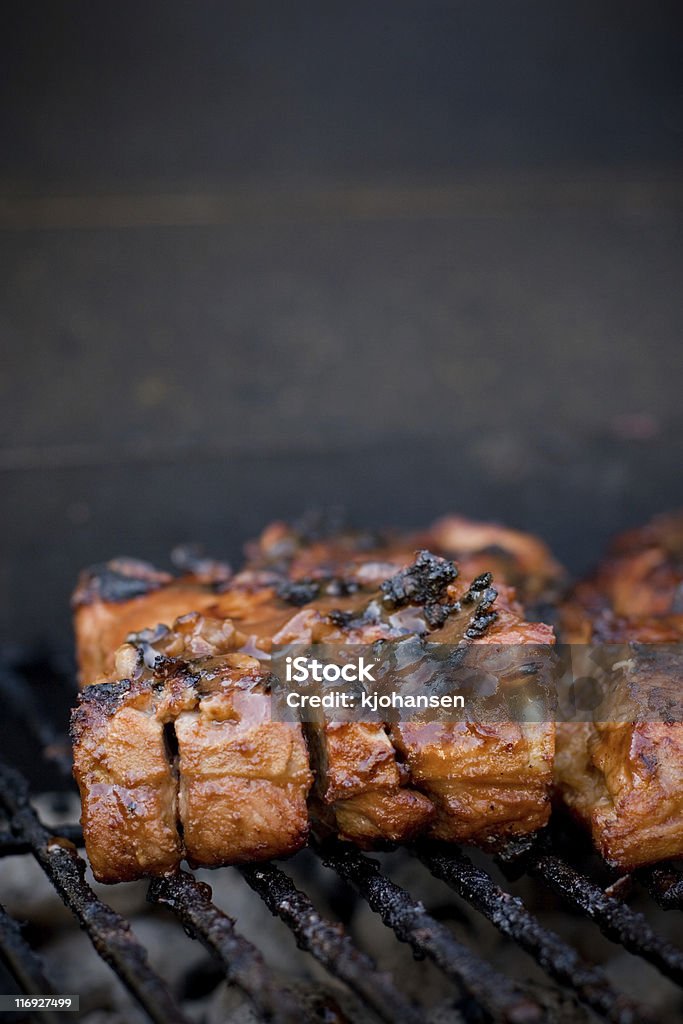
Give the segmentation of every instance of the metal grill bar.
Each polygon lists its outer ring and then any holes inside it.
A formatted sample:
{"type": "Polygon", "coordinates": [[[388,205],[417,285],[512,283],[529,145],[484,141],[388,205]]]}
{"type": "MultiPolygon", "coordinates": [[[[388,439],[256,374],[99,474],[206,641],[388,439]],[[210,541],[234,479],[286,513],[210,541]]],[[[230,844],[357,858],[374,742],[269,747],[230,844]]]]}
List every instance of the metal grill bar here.
{"type": "MultiPolygon", "coordinates": [[[[36,995],[47,995],[53,993],[54,989],[45,975],[41,961],[23,938],[19,925],[0,904],[0,958],[25,993],[36,995]]],[[[57,1015],[49,1010],[34,1010],[46,1024],[59,1024],[57,1015]]]]}
{"type": "MultiPolygon", "coordinates": [[[[4,856],[26,854],[32,852],[30,844],[19,839],[10,831],[6,829],[0,829],[0,857],[4,856]]],[[[83,845],[82,829],[79,825],[61,824],[56,830],[61,838],[73,843],[77,847],[83,845]]]]}
{"type": "Polygon", "coordinates": [[[683,873],[671,864],[660,864],[637,872],[637,878],[642,882],[659,905],[667,910],[683,910],[683,873]]]}
{"type": "Polygon", "coordinates": [[[583,1002],[608,1020],[617,1024],[630,1024],[648,1019],[646,1011],[622,994],[615,991],[602,970],[584,961],[575,950],[556,934],[545,928],[526,908],[520,899],[501,889],[486,871],[475,866],[471,860],[459,850],[436,845],[429,847],[421,846],[411,850],[434,875],[444,881],[462,897],[483,914],[504,934],[511,938],[530,954],[553,979],[574,991],[583,1002]]]}
{"type": "Polygon", "coordinates": [[[357,948],[341,926],[323,919],[307,896],[299,890],[285,873],[271,864],[245,866],[240,869],[247,882],[264,901],[273,914],[279,916],[293,932],[299,946],[311,953],[331,972],[343,981],[383,1019],[392,1024],[398,1019],[409,1024],[419,1024],[422,1017],[396,988],[388,974],[377,972],[374,962],[357,948]]]}
{"type": "Polygon", "coordinates": [[[655,932],[643,916],[615,898],[608,895],[596,884],[555,855],[543,853],[531,856],[526,869],[544,881],[563,899],[581,911],[598,925],[603,934],[654,965],[665,975],[679,984],[683,984],[683,952],[655,932]]]}
{"type": "Polygon", "coordinates": [[[39,821],[28,800],[28,789],[25,779],[17,772],[0,763],[0,802],[8,816],[13,831],[19,840],[25,842],[64,902],[78,919],[100,956],[110,965],[155,1024],[188,1024],[170,991],[161,979],[149,966],[145,949],[135,939],[128,923],[108,906],[101,902],[84,879],[85,863],[71,843],[54,837],[39,821]]]}
{"type": "Polygon", "coordinates": [[[192,937],[200,941],[220,962],[229,981],[237,985],[252,1001],[257,1009],[266,1019],[285,1024],[299,1024],[302,1014],[301,1007],[290,992],[274,982],[258,949],[236,932],[233,920],[211,902],[211,886],[197,880],[189,873],[180,870],[176,875],[152,880],[148,893],[149,902],[167,907],[175,914],[192,937]]]}
{"type": "Polygon", "coordinates": [[[416,901],[403,889],[381,874],[378,862],[338,842],[315,845],[324,864],[332,868],[362,896],[388,927],[392,928],[399,939],[409,944],[418,957],[427,956],[483,1008],[490,1018],[512,1024],[532,1024],[545,1020],[545,1013],[538,1004],[516,989],[510,981],[459,943],[448,929],[427,914],[422,904],[416,901]]]}

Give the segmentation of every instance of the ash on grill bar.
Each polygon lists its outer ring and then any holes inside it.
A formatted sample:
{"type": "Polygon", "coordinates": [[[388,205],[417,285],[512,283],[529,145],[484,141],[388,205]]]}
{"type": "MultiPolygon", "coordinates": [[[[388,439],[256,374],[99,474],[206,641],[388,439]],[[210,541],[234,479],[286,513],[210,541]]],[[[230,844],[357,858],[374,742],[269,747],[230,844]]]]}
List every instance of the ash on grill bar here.
{"type": "MultiPolygon", "coordinates": [[[[259,1020],[321,1020],[568,1022],[599,1018],[624,1024],[653,1020],[652,1001],[621,992],[600,943],[601,967],[569,943],[494,880],[500,870],[539,907],[538,885],[559,899],[556,921],[567,913],[660,972],[668,1006],[677,1005],[672,986],[683,984],[683,952],[625,900],[632,891],[657,917],[683,909],[683,875],[673,861],[683,856],[683,724],[679,721],[452,721],[336,721],[324,712],[308,721],[279,721],[272,713],[271,654],[283,644],[396,645],[413,636],[466,651],[491,645],[532,645],[552,653],[554,643],[628,644],[633,671],[648,675],[647,645],[680,642],[683,629],[683,515],[669,515],[618,538],[594,574],[569,590],[565,573],[541,540],[515,530],[450,516],[415,534],[304,531],[276,522],[246,547],[246,561],[238,571],[187,551],[176,553],[176,575],[126,557],[84,571],[73,599],[80,691],[71,719],[73,767],[82,803],[82,839],[96,881],[110,883],[150,878],[148,901],[168,909],[211,953],[216,967],[250,1003],[259,1020]],[[260,952],[214,902],[208,885],[180,865],[194,869],[235,865],[248,885],[335,980],[334,984],[290,982],[269,971],[260,952]],[[419,989],[387,974],[315,905],[320,900],[352,909],[350,889],[438,976],[456,987],[425,1008],[419,989]],[[437,878],[536,962],[549,980],[529,983],[521,966],[510,979],[386,873],[393,866],[434,893],[437,878]],[[291,868],[308,892],[270,861],[298,853],[291,868]],[[321,864],[335,872],[345,897],[332,898],[321,864]]],[[[3,855],[30,853],[147,1017],[160,1023],[186,1020],[175,995],[152,968],[124,918],[108,907],[84,878],[78,829],[49,830],[38,818],[21,775],[2,766],[3,855]]],[[[51,763],[67,772],[71,767],[59,735],[31,697],[31,682],[8,662],[0,675],[8,707],[30,727],[51,763]]],[[[51,991],[51,982],[13,919],[0,913],[0,954],[25,991],[51,991]]]]}

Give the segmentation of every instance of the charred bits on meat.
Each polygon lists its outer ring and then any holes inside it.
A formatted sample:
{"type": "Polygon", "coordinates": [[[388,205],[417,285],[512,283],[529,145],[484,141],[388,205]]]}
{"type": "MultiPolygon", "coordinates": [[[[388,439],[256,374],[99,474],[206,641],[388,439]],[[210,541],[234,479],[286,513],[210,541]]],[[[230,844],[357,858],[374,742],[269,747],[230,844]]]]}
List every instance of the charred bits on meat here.
{"type": "Polygon", "coordinates": [[[381,584],[381,589],[384,594],[384,601],[393,607],[401,607],[407,604],[418,604],[423,606],[426,621],[430,627],[437,628],[443,624],[451,612],[459,610],[460,606],[458,602],[450,603],[442,600],[447,588],[458,577],[458,569],[452,561],[433,554],[425,549],[417,553],[416,561],[405,569],[401,570],[381,584]]]}
{"type": "Polygon", "coordinates": [[[467,592],[462,599],[462,605],[476,604],[476,609],[466,633],[467,638],[474,639],[481,637],[489,626],[495,622],[498,616],[496,611],[489,611],[499,593],[491,586],[492,580],[492,574],[487,572],[480,575],[473,580],[467,592]]]}

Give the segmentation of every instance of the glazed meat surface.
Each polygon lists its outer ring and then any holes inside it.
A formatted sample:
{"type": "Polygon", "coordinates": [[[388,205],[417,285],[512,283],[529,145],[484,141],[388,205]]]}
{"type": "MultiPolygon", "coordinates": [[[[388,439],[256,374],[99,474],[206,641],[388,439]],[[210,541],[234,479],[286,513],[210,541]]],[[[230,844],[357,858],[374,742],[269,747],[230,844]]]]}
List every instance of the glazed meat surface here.
{"type": "MultiPolygon", "coordinates": [[[[496,846],[509,836],[530,832],[546,823],[550,809],[554,731],[553,723],[423,723],[415,721],[385,726],[360,723],[321,723],[308,726],[309,743],[314,759],[318,811],[343,837],[368,846],[382,839],[410,839],[417,831],[440,838],[496,846]]],[[[378,591],[362,592],[333,603],[332,597],[305,607],[273,637],[275,643],[371,644],[378,640],[396,644],[414,634],[431,644],[523,646],[536,645],[547,659],[554,637],[551,627],[527,622],[509,587],[492,588],[490,574],[479,577],[469,584],[461,580],[454,563],[425,551],[386,581],[378,591]]]]}
{"type": "Polygon", "coordinates": [[[130,881],[148,874],[163,874],[178,866],[183,851],[177,828],[177,788],[173,769],[166,752],[163,721],[159,718],[157,695],[147,681],[140,679],[105,683],[85,690],[72,717],[72,740],[74,756],[74,774],[80,790],[82,803],[81,819],[88,855],[95,877],[102,882],[130,881]]]}
{"type": "Polygon", "coordinates": [[[371,590],[414,558],[416,550],[426,548],[458,563],[462,579],[491,571],[498,582],[513,586],[522,604],[531,609],[555,601],[564,581],[564,572],[543,542],[532,535],[490,523],[480,523],[453,515],[437,521],[428,529],[411,534],[343,531],[337,522],[291,526],[277,521],[266,528],[258,539],[247,544],[247,562],[243,571],[233,578],[227,566],[210,560],[188,561],[182,575],[175,577],[137,559],[119,558],[83,571],[72,600],[80,681],[83,686],[112,669],[114,653],[129,634],[162,623],[169,625],[191,609],[210,616],[248,619],[252,624],[261,616],[264,632],[275,632],[287,617],[273,600],[282,597],[286,605],[304,605],[322,596],[340,597],[360,589],[371,590]]]}
{"type": "Polygon", "coordinates": [[[106,883],[173,871],[184,856],[193,864],[213,865],[269,859],[290,854],[305,844],[308,833],[307,795],[312,781],[305,742],[300,725],[270,720],[270,678],[259,661],[235,650],[244,640],[229,620],[210,620],[193,613],[177,621],[173,630],[162,628],[142,634],[116,652],[116,670],[126,678],[100,682],[85,689],[72,719],[75,776],[81,793],[84,837],[95,876],[106,883]]]}
{"type": "Polygon", "coordinates": [[[305,523],[293,526],[280,522],[269,525],[257,539],[246,546],[247,568],[279,570],[292,580],[315,579],[325,575],[334,576],[360,571],[364,582],[377,583],[412,560],[417,550],[425,549],[457,562],[463,577],[474,577],[490,571],[498,581],[515,587],[519,599],[528,607],[554,604],[563,589],[566,574],[544,543],[533,535],[493,523],[478,522],[459,516],[448,516],[438,520],[428,528],[411,533],[384,531],[355,532],[341,529],[338,523],[305,523]]]}
{"type": "MultiPolygon", "coordinates": [[[[151,730],[175,744],[171,793],[165,820],[182,822],[183,854],[199,865],[285,855],[305,842],[307,823],[305,800],[310,759],[315,781],[308,808],[317,829],[368,847],[411,839],[420,834],[496,847],[508,837],[535,830],[548,820],[555,726],[544,722],[338,722],[323,716],[306,724],[307,755],[300,728],[265,720],[269,702],[263,682],[240,686],[234,674],[266,662],[274,644],[398,644],[413,636],[434,645],[551,645],[554,639],[551,627],[527,621],[513,591],[484,572],[470,578],[448,558],[408,548],[417,537],[401,540],[343,534],[307,541],[275,523],[250,550],[248,566],[234,577],[208,563],[176,578],[133,560],[119,560],[83,575],[75,601],[81,679],[91,682],[103,667],[111,685],[143,701],[151,730]],[[116,646],[143,630],[124,651],[143,651],[147,667],[112,682],[116,646]],[[180,684],[167,665],[178,659],[188,665],[181,678],[200,677],[197,684],[180,684]],[[222,630],[219,656],[206,635],[222,630]],[[180,615],[172,631],[154,631],[158,623],[170,624],[180,615]],[[213,663],[223,658],[224,672],[213,663]]],[[[527,595],[539,596],[560,573],[541,544],[511,531],[450,519],[432,529],[449,533],[439,544],[460,544],[478,570],[488,551],[510,578],[537,573],[527,595]],[[522,539],[518,551],[509,537],[506,557],[493,549],[492,531],[522,539]]],[[[107,850],[107,827],[132,835],[136,822],[110,824],[99,812],[91,782],[99,771],[84,739],[87,722],[101,720],[102,750],[107,765],[118,757],[105,737],[115,733],[118,707],[98,694],[100,684],[88,688],[74,720],[76,771],[84,802],[84,827],[89,848],[107,850]]],[[[144,850],[111,870],[121,878],[163,870],[179,855],[172,845],[160,857],[144,850]]],[[[117,800],[111,774],[102,778],[109,802],[117,800]]],[[[94,855],[102,878],[107,871],[94,855]]]]}
{"type": "MultiPolygon", "coordinates": [[[[437,810],[427,833],[434,838],[496,848],[512,836],[530,833],[548,823],[555,735],[554,722],[495,721],[493,715],[476,722],[403,722],[391,726],[391,736],[416,785],[430,796],[437,810]]],[[[494,663],[491,648],[502,648],[501,664],[497,696],[504,696],[503,669],[509,671],[510,653],[532,645],[544,681],[554,637],[552,629],[544,624],[526,622],[512,590],[501,585],[493,589],[490,574],[483,574],[467,586],[457,579],[446,588],[445,600],[456,607],[427,639],[452,645],[485,646],[489,672],[494,663]]]]}
{"type": "Polygon", "coordinates": [[[595,613],[607,607],[615,616],[627,619],[648,618],[683,614],[683,512],[657,517],[644,527],[626,532],[615,539],[593,576],[578,585],[575,590],[575,599],[585,610],[595,613]]]}
{"type": "MultiPolygon", "coordinates": [[[[178,618],[192,611],[211,617],[257,622],[273,614],[272,600],[276,595],[275,585],[283,581],[270,574],[243,573],[239,580],[230,581],[229,570],[219,563],[206,562],[204,572],[188,572],[176,577],[137,559],[121,558],[89,568],[82,573],[72,600],[80,685],[87,685],[100,676],[112,672],[115,653],[129,635],[162,624],[169,626],[178,618]]],[[[284,622],[292,607],[282,603],[282,608],[274,610],[284,622]]]]}
{"type": "MultiPolygon", "coordinates": [[[[616,668],[610,669],[604,704],[594,712],[595,721],[559,723],[555,771],[558,794],[574,815],[590,829],[596,846],[608,863],[625,870],[683,855],[683,726],[680,713],[680,657],[676,652],[683,638],[683,615],[679,606],[682,575],[681,558],[683,516],[660,517],[648,526],[619,537],[592,578],[578,585],[561,613],[562,638],[568,643],[605,645],[616,668]]],[[[581,663],[583,648],[575,648],[575,658],[581,663]]]]}

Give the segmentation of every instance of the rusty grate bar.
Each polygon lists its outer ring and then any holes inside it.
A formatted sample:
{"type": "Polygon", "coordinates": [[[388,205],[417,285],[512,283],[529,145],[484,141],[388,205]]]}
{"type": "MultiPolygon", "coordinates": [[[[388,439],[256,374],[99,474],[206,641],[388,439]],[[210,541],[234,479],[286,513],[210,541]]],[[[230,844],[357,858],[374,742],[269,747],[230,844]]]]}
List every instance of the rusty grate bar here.
{"type": "Polygon", "coordinates": [[[683,872],[671,864],[662,864],[642,869],[636,873],[637,879],[643,883],[649,892],[661,907],[667,910],[683,910],[683,872]]]}
{"type": "Polygon", "coordinates": [[[658,968],[663,974],[679,984],[683,984],[683,952],[653,930],[644,917],[616,898],[607,894],[586,876],[577,871],[558,856],[549,853],[531,854],[527,864],[527,870],[544,881],[563,899],[594,921],[606,937],[624,946],[629,952],[639,955],[658,968]]]}
{"type": "Polygon", "coordinates": [[[250,886],[264,901],[273,914],[281,918],[292,931],[300,948],[307,950],[332,973],[345,983],[384,1020],[392,1024],[398,1019],[407,1024],[419,1024],[423,1017],[396,988],[389,974],[378,972],[374,961],[356,947],[341,925],[323,919],[307,896],[299,890],[285,873],[272,864],[242,866],[240,870],[250,886]]]}
{"type": "MultiPolygon", "coordinates": [[[[9,829],[0,829],[0,857],[4,856],[26,854],[32,852],[30,844],[17,838],[9,829]]],[[[61,824],[56,829],[60,838],[68,840],[78,847],[83,845],[82,826],[73,824],[61,824]]]]}
{"type": "Polygon", "coordinates": [[[511,938],[527,951],[554,980],[574,991],[585,1005],[615,1024],[631,1024],[649,1019],[644,1009],[613,989],[607,977],[601,969],[584,961],[574,948],[553,932],[543,927],[536,917],[528,911],[521,900],[500,888],[486,871],[478,867],[460,850],[438,844],[416,847],[412,851],[433,874],[445,882],[496,926],[505,935],[511,938]]]}
{"type": "Polygon", "coordinates": [[[185,929],[219,960],[229,981],[237,985],[252,1001],[259,1012],[267,1019],[286,1024],[299,1024],[302,1017],[301,1007],[290,991],[276,984],[264,962],[259,950],[238,933],[231,918],[212,903],[210,886],[198,880],[184,870],[177,874],[152,880],[148,892],[149,902],[167,907],[178,917],[185,929]]]}
{"type": "MultiPolygon", "coordinates": [[[[19,925],[0,904],[0,958],[24,992],[31,995],[48,995],[55,991],[45,974],[41,961],[24,939],[19,925]]],[[[49,1010],[34,1010],[33,1012],[46,1024],[59,1024],[59,1015],[49,1010]]]]}
{"type": "Polygon", "coordinates": [[[84,879],[85,863],[71,843],[54,836],[41,824],[29,803],[27,781],[16,771],[0,763],[0,803],[8,816],[13,831],[17,838],[28,845],[32,853],[64,902],[80,922],[98,953],[112,968],[155,1024],[188,1024],[169,989],[148,964],[146,952],[134,937],[128,922],[99,899],[84,879]]]}
{"type": "Polygon", "coordinates": [[[517,989],[511,982],[457,941],[451,932],[427,913],[423,905],[412,898],[409,893],[382,874],[378,862],[339,842],[314,844],[323,863],[332,868],[362,896],[400,940],[409,944],[418,957],[427,956],[482,1008],[490,1019],[503,1021],[507,1024],[536,1024],[547,1019],[539,1004],[517,989]]]}

